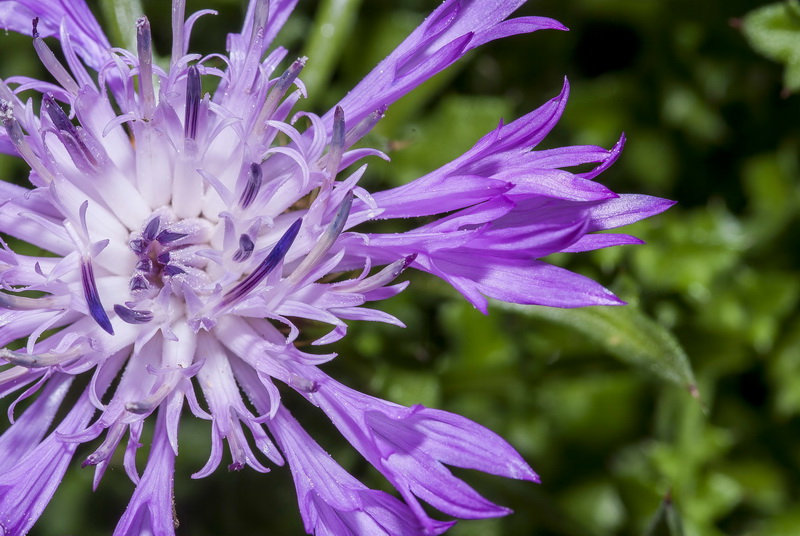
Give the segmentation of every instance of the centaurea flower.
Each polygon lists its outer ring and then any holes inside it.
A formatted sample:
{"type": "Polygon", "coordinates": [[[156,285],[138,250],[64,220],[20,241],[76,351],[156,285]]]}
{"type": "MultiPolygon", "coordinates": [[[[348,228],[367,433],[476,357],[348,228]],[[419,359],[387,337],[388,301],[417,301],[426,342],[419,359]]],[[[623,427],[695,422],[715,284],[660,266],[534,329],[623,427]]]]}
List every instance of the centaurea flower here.
{"type": "Polygon", "coordinates": [[[592,180],[618,157],[623,140],[609,151],[592,145],[532,151],[556,123],[566,102],[567,90],[528,115],[492,130],[459,158],[404,186],[371,194],[360,185],[367,165],[348,171],[367,156],[386,157],[378,150],[353,147],[376,125],[393,102],[477,46],[499,38],[563,26],[545,17],[507,18],[524,0],[481,2],[447,0],[325,116],[295,110],[305,91],[300,77],[306,58],[285,62],[288,51],[272,42],[297,0],[251,0],[241,32],[229,35],[227,56],[202,57],[187,51],[192,26],[207,10],[185,18],[183,0],[173,0],[173,41],[168,70],[154,62],[148,19],[137,21],[135,51],[112,48],[83,0],[5,0],[0,3],[0,27],[31,34],[35,50],[55,83],[17,77],[0,82],[0,149],[23,158],[31,168],[29,189],[0,181],[0,231],[51,252],[54,256],[22,255],[3,242],[0,254],[0,347],[22,339],[21,349],[1,349],[0,395],[34,400],[15,420],[11,404],[11,426],[0,438],[0,533],[26,534],[48,503],[80,444],[92,442],[96,448],[81,464],[95,467],[95,488],[122,442],[125,471],[138,486],[114,534],[173,534],[172,485],[180,416],[185,403],[194,415],[211,421],[212,448],[207,464],[193,476],[205,477],[221,464],[225,443],[231,454],[229,468],[268,471],[264,461],[291,466],[306,532],[318,534],[441,534],[453,523],[431,519],[419,499],[450,516],[469,519],[504,515],[509,511],[488,501],[444,466],[470,468],[506,477],[535,481],[539,478],[512,447],[491,431],[458,415],[419,406],[404,407],[348,389],[323,372],[321,366],[335,356],[299,350],[297,318],[330,324],[332,330],[312,344],[324,346],[345,336],[348,319],[403,324],[389,314],[363,306],[399,294],[408,282],[394,283],[401,271],[412,268],[442,277],[485,313],[488,297],[516,303],[569,307],[622,303],[598,283],[538,260],[554,252],[576,252],[641,241],[625,234],[593,233],[631,223],[666,209],[672,203],[648,196],[616,194],[592,180]],[[326,414],[346,439],[398,490],[400,498],[364,486],[327,455],[302,428],[282,402],[275,380],[296,391],[326,414]],[[352,229],[369,220],[422,217],[431,222],[400,234],[358,233],[352,229]],[[140,476],[135,461],[145,420],[155,412],[154,434],[145,469],[140,476]],[[53,422],[76,375],[92,378],[60,421],[53,422]],[[42,38],[58,37],[67,65],[61,63],[42,38]],[[217,79],[214,95],[202,93],[202,79],[217,79]],[[562,168],[597,163],[592,170],[574,174],[562,168]],[[39,93],[40,99],[21,99],[25,92],[39,93]]]}

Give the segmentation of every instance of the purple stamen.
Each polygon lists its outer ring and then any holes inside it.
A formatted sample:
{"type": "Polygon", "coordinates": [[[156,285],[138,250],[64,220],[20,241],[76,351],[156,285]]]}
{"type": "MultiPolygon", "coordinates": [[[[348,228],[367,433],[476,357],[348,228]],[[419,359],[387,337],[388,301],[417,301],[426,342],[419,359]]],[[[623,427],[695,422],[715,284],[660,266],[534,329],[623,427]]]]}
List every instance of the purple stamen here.
{"type": "Polygon", "coordinates": [[[185,118],[184,125],[185,138],[195,140],[197,131],[198,114],[202,88],[200,76],[197,66],[193,65],[189,67],[187,74],[186,91],[185,118]]]}
{"type": "Polygon", "coordinates": [[[262,183],[262,177],[263,173],[260,165],[256,163],[251,163],[249,170],[247,182],[241,195],[239,202],[240,207],[244,209],[248,208],[252,203],[254,201],[262,183]]]}
{"type": "Polygon", "coordinates": [[[159,253],[156,258],[157,262],[163,265],[165,265],[169,263],[170,257],[170,252],[168,251],[164,251],[160,253],[159,253]]]}
{"type": "Polygon", "coordinates": [[[42,107],[48,115],[58,131],[58,136],[67,149],[73,161],[80,170],[85,172],[97,169],[97,160],[81,138],[77,128],[69,119],[62,109],[55,101],[51,95],[47,94],[43,98],[42,107]]]}
{"type": "Polygon", "coordinates": [[[344,147],[346,148],[350,147],[372,130],[380,119],[384,117],[387,108],[386,106],[382,106],[358,123],[355,127],[348,131],[345,138],[344,147]]]}
{"type": "Polygon", "coordinates": [[[159,233],[156,237],[156,241],[164,245],[171,243],[187,236],[187,233],[174,232],[166,229],[159,233]]]}
{"type": "Polygon", "coordinates": [[[344,150],[345,138],[345,126],[344,111],[340,106],[336,106],[334,113],[332,133],[331,141],[328,155],[328,159],[326,167],[329,173],[331,178],[335,176],[338,171],[338,168],[341,161],[344,150]]]}
{"type": "Polygon", "coordinates": [[[148,243],[153,241],[157,234],[160,224],[160,218],[157,216],[148,222],[142,235],[144,240],[148,243]]]}
{"type": "Polygon", "coordinates": [[[48,71],[58,82],[63,88],[74,95],[78,94],[80,88],[73,78],[55,56],[40,36],[38,30],[38,17],[32,20],[32,32],[34,48],[42,63],[48,71]]]}
{"type": "Polygon", "coordinates": [[[77,137],[77,131],[75,127],[63,110],[55,101],[51,94],[44,94],[42,103],[43,107],[53,123],[58,130],[67,132],[77,137]]]}
{"type": "Polygon", "coordinates": [[[149,284],[146,278],[140,274],[135,274],[131,279],[129,284],[129,288],[131,291],[144,290],[149,289],[149,284]]]}
{"type": "Polygon", "coordinates": [[[141,17],[137,22],[136,26],[137,32],[137,51],[139,62],[139,69],[140,89],[143,105],[142,113],[145,118],[151,118],[155,105],[155,93],[153,85],[152,54],[152,44],[150,24],[146,17],[141,17]]]}
{"type": "Polygon", "coordinates": [[[149,258],[145,258],[138,261],[135,267],[137,271],[138,270],[142,272],[149,273],[153,270],[153,266],[152,262],[149,258]]]}
{"type": "Polygon", "coordinates": [[[273,271],[281,260],[285,257],[297,235],[302,224],[302,217],[294,222],[278,241],[272,250],[268,255],[254,271],[227,293],[226,293],[220,305],[227,306],[240,300],[256,287],[263,279],[273,271]]]}
{"type": "Polygon", "coordinates": [[[266,130],[267,126],[265,123],[272,115],[277,107],[277,104],[297,78],[304,67],[306,58],[300,58],[294,62],[281,76],[271,89],[267,97],[255,122],[256,127],[261,134],[266,130]]]}
{"type": "Polygon", "coordinates": [[[250,237],[250,236],[246,234],[242,234],[239,239],[239,248],[235,253],[232,258],[234,262],[242,262],[246,260],[250,257],[253,252],[254,248],[254,243],[250,237]]]}
{"type": "Polygon", "coordinates": [[[146,310],[136,310],[117,304],[112,307],[122,321],[131,324],[142,324],[150,322],[153,318],[153,312],[146,310]]]}
{"type": "Polygon", "coordinates": [[[109,318],[102,305],[99,296],[94,276],[92,265],[90,260],[83,260],[81,263],[81,272],[83,288],[90,314],[95,321],[99,324],[102,329],[111,335],[115,334],[109,318]]]}
{"type": "Polygon", "coordinates": [[[134,239],[129,242],[129,246],[132,251],[138,255],[143,254],[147,248],[148,245],[146,241],[142,239],[134,239]]]}
{"type": "Polygon", "coordinates": [[[163,273],[168,276],[173,276],[185,273],[185,270],[173,264],[168,264],[170,265],[165,266],[163,273]]]}

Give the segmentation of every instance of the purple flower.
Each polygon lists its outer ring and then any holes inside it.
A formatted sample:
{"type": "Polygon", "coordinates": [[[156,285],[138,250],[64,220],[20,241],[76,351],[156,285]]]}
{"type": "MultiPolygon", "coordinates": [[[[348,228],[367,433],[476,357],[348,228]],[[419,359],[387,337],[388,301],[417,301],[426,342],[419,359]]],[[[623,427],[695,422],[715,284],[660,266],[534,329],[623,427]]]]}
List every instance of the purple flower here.
{"type": "Polygon", "coordinates": [[[20,77],[0,81],[0,150],[23,158],[30,167],[31,189],[0,182],[0,231],[55,254],[39,257],[17,253],[4,242],[0,251],[0,347],[23,339],[22,349],[0,349],[0,395],[33,400],[0,438],[0,533],[27,534],[54,493],[79,444],[92,442],[95,450],[79,463],[94,467],[96,488],[115,451],[124,443],[124,467],[137,488],[114,534],[174,534],[172,484],[180,416],[185,404],[194,415],[211,421],[212,447],[207,464],[193,476],[208,476],[222,461],[226,444],[233,468],[268,472],[267,462],[291,467],[306,531],[317,534],[442,534],[453,522],[430,519],[419,499],[455,518],[504,516],[509,510],[490,503],[445,466],[468,468],[534,482],[539,478],[507,442],[483,427],[455,414],[416,406],[407,408],[353,391],[330,378],[319,367],[335,356],[300,351],[297,318],[329,323],[331,332],[312,343],[323,346],[345,336],[349,319],[402,324],[400,320],[364,305],[399,294],[408,282],[393,282],[404,269],[413,268],[442,277],[484,312],[488,297],[518,303],[571,307],[622,303],[597,283],[537,259],[553,254],[641,242],[625,234],[598,233],[665,211],[670,201],[638,195],[618,195],[592,180],[618,157],[623,141],[610,150],[589,146],[533,151],[557,121],[566,103],[567,90],[534,112],[488,133],[460,158],[404,186],[371,194],[359,184],[368,166],[346,169],[381,151],[352,147],[379,122],[387,106],[477,46],[498,38],[562,26],[548,18],[508,18],[523,0],[446,1],[324,117],[296,110],[305,90],[300,78],[306,58],[286,62],[287,50],[271,44],[297,0],[251,0],[241,33],[229,35],[227,56],[205,57],[187,52],[188,36],[201,11],[185,19],[183,1],[173,1],[173,47],[166,71],[154,63],[148,19],[138,20],[136,52],[112,48],[83,0],[4,0],[0,2],[0,27],[31,34],[38,56],[57,84],[20,77]],[[352,446],[396,487],[401,499],[364,486],[335,462],[307,434],[282,403],[276,379],[321,408],[352,446]],[[398,234],[357,233],[357,225],[372,220],[421,216],[431,222],[398,234]],[[142,476],[135,464],[144,420],[157,411],[154,436],[142,476]],[[91,378],[71,408],[61,408],[75,375],[91,378]],[[42,39],[60,38],[64,65],[42,39]],[[594,170],[575,174],[563,168],[594,162],[594,170]],[[213,95],[202,93],[203,78],[219,84],[213,95]]]}

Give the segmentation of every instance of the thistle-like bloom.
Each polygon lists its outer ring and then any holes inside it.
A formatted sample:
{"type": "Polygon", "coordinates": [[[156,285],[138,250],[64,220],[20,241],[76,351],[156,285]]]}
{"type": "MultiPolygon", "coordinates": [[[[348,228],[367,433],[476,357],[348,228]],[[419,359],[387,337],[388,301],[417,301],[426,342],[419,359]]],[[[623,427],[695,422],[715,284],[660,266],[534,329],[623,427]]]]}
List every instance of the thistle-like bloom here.
{"type": "Polygon", "coordinates": [[[366,157],[385,157],[380,151],[353,146],[378,123],[389,105],[470,50],[491,40],[561,26],[553,20],[535,17],[507,18],[524,0],[446,1],[324,117],[296,110],[305,92],[300,77],[306,58],[286,62],[287,50],[271,43],[297,0],[251,0],[241,33],[229,35],[227,56],[202,57],[187,51],[190,31],[203,10],[185,19],[183,0],[173,1],[173,46],[167,70],[154,61],[148,19],[138,20],[136,51],[112,48],[83,0],[7,0],[0,2],[0,27],[33,35],[33,47],[56,83],[17,77],[0,82],[0,148],[27,161],[32,189],[0,182],[0,231],[53,253],[45,257],[20,254],[4,242],[0,251],[0,346],[22,340],[21,349],[0,349],[0,396],[16,396],[9,413],[12,423],[0,438],[0,534],[25,535],[48,503],[80,444],[91,443],[95,450],[80,463],[94,468],[96,488],[116,449],[124,448],[124,468],[137,486],[114,534],[174,534],[172,484],[182,406],[211,423],[212,446],[208,462],[193,476],[202,477],[217,469],[228,449],[231,469],[288,464],[294,476],[301,515],[309,534],[442,534],[453,522],[431,519],[419,500],[454,518],[484,518],[506,514],[445,467],[470,468],[506,477],[536,481],[537,475],[507,442],[483,427],[457,415],[420,406],[404,407],[348,389],[322,371],[335,354],[300,351],[298,318],[330,324],[330,333],[312,343],[323,347],[345,336],[348,320],[401,323],[398,319],[364,304],[389,298],[406,288],[395,280],[405,268],[419,269],[446,280],[483,312],[489,297],[510,302],[568,307],[621,302],[597,283],[537,259],[555,252],[573,252],[640,242],[629,235],[593,232],[622,226],[664,210],[671,202],[639,195],[618,195],[592,180],[616,159],[622,143],[610,150],[589,146],[532,151],[557,121],[566,102],[567,90],[535,111],[488,133],[460,158],[404,186],[371,194],[361,186],[366,157]],[[284,405],[276,381],[296,391],[328,417],[352,446],[396,487],[399,497],[368,488],[351,476],[313,441],[284,405]],[[423,217],[430,223],[396,234],[359,233],[356,226],[370,220],[423,217]],[[154,432],[146,466],[140,475],[135,463],[144,423],[153,413],[154,432]],[[77,375],[90,379],[75,393],[73,406],[61,408],[77,375]],[[64,65],[42,38],[60,38],[64,65]],[[594,170],[574,174],[563,168],[595,162],[594,170]],[[17,401],[31,399],[24,412],[15,415],[17,401]],[[217,87],[212,96],[202,91],[204,80],[217,87]]]}

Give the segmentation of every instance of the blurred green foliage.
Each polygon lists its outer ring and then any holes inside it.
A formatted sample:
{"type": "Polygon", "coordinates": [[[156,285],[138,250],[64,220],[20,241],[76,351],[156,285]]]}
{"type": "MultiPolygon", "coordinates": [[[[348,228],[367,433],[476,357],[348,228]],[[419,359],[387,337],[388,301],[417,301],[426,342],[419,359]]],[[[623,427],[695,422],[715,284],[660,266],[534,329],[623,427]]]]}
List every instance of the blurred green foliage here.
{"type": "MultiPolygon", "coordinates": [[[[515,37],[486,46],[394,105],[367,142],[388,152],[393,162],[371,161],[367,180],[373,189],[406,182],[460,154],[503,117],[510,121],[557,94],[566,74],[572,87],[570,105],[544,146],[592,143],[611,146],[624,130],[629,141],[619,162],[599,179],[616,191],[645,193],[679,200],[676,208],[628,229],[649,244],[578,255],[560,255],[551,260],[601,281],[633,305],[626,308],[574,311],[497,307],[484,317],[442,283],[416,273],[408,290],[381,306],[407,323],[407,328],[354,324],[328,371],[352,386],[406,404],[421,403],[464,414],[507,437],[542,475],[541,486],[463,472],[489,499],[514,508],[515,514],[502,519],[460,522],[451,532],[454,536],[605,536],[609,535],[784,536],[800,534],[800,276],[799,187],[800,98],[781,91],[800,87],[800,27],[796,0],[759,9],[744,0],[633,2],[622,0],[537,0],[519,12],[557,18],[572,30],[515,37]],[[786,64],[785,83],[779,66],[759,54],[786,64]]],[[[316,90],[309,105],[321,112],[334,103],[439,3],[433,0],[345,3],[359,11],[331,13],[334,2],[303,2],[278,41],[295,55],[309,54],[308,74],[316,90]],[[324,48],[318,12],[353,25],[315,64],[314,51],[324,48]]],[[[176,506],[183,535],[301,534],[291,479],[283,468],[266,475],[221,471],[199,482],[188,479],[205,462],[209,447],[207,422],[185,421],[176,478],[176,506]]],[[[90,494],[91,475],[74,466],[34,534],[107,535],[133,488],[118,466],[109,470],[98,493],[90,494]]],[[[203,53],[220,50],[244,11],[239,0],[188,1],[187,12],[210,7],[220,14],[199,20],[191,48],[203,53]]],[[[340,439],[326,420],[287,393],[288,402],[332,455],[367,484],[386,489],[386,484],[340,439]]],[[[169,2],[144,1],[161,54],[169,52],[169,2]]],[[[33,53],[5,55],[1,75],[36,73],[33,53]]],[[[8,35],[0,43],[6,50],[27,48],[27,39],[8,35]]],[[[3,159],[0,170],[4,177],[20,176],[21,169],[3,159]]]]}

